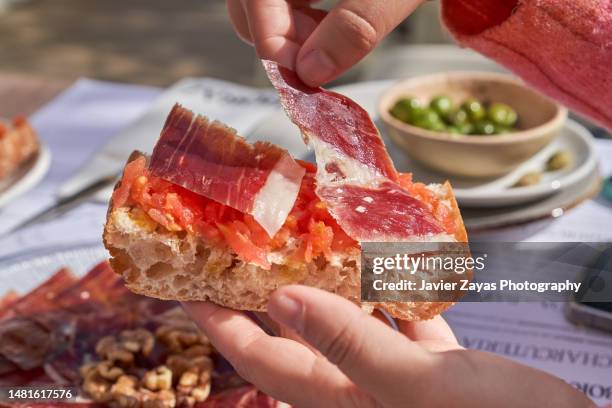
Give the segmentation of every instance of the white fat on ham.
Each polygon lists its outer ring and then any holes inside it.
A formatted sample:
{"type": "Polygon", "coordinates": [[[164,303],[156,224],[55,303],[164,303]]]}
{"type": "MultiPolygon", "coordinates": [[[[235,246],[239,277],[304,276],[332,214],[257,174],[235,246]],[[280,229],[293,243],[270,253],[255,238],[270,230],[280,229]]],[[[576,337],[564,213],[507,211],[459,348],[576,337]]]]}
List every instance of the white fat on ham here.
{"type": "Polygon", "coordinates": [[[317,185],[332,185],[336,184],[340,185],[349,184],[360,185],[366,187],[375,187],[380,182],[388,180],[369,167],[365,166],[361,163],[354,159],[337,151],[337,149],[332,145],[315,137],[308,137],[308,146],[314,150],[317,166],[317,185]],[[342,177],[328,168],[329,163],[342,172],[342,177]]]}
{"type": "Polygon", "coordinates": [[[271,238],[280,230],[293,206],[300,189],[301,181],[305,173],[305,169],[294,161],[289,155],[282,157],[277,163],[270,173],[264,185],[259,191],[255,197],[251,213],[255,219],[264,229],[271,238]]]}

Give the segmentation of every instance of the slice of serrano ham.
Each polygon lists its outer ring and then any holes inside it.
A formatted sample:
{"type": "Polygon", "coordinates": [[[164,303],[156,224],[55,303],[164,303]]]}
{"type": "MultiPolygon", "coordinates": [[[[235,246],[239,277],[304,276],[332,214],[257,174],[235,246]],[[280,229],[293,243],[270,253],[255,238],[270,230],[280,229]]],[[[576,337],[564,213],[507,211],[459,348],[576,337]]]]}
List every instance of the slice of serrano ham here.
{"type": "Polygon", "coordinates": [[[280,229],[293,206],[298,193],[305,170],[284,150],[267,142],[248,143],[233,130],[218,122],[209,120],[193,113],[177,104],[173,108],[167,119],[159,139],[151,156],[150,169],[153,174],[196,193],[241,211],[252,215],[271,237],[280,229]]]}
{"type": "Polygon", "coordinates": [[[62,268],[39,286],[27,294],[13,301],[0,311],[0,320],[10,318],[19,315],[25,315],[37,313],[41,313],[45,311],[56,307],[57,295],[64,290],[77,282],[77,278],[66,268],[62,268]]]}
{"type": "Polygon", "coordinates": [[[398,174],[387,152],[381,137],[366,111],[356,103],[345,96],[320,88],[311,88],[304,84],[294,72],[279,66],[275,62],[263,60],[263,64],[270,80],[279,93],[282,106],[291,120],[299,127],[306,143],[312,147],[315,153],[318,168],[316,193],[327,206],[330,213],[349,236],[358,241],[400,241],[422,239],[452,240],[427,207],[398,184],[398,174]]]}

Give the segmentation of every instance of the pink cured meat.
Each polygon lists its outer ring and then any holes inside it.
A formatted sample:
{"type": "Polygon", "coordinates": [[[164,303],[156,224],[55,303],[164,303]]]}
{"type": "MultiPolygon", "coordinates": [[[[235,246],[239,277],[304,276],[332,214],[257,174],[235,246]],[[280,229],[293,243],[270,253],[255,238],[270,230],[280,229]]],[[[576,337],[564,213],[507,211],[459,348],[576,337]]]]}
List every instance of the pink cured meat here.
{"type": "Polygon", "coordinates": [[[302,131],[307,143],[312,138],[334,146],[340,154],[353,159],[383,177],[397,182],[398,175],[388,154],[378,131],[365,110],[355,102],[343,95],[320,88],[311,88],[304,84],[294,72],[279,66],[275,62],[263,60],[263,64],[272,83],[279,92],[282,104],[289,117],[302,131]],[[354,131],[359,128],[359,132],[354,131]]]}
{"type": "Polygon", "coordinates": [[[245,213],[251,214],[270,236],[274,236],[284,223],[296,199],[305,170],[291,158],[287,151],[268,143],[259,141],[251,145],[229,128],[218,122],[211,122],[202,116],[196,115],[177,104],[170,113],[151,157],[150,170],[155,175],[189,190],[245,213]]]}
{"type": "Polygon", "coordinates": [[[203,402],[196,404],[194,408],[273,408],[280,407],[280,403],[271,397],[260,391],[251,385],[248,385],[225,391],[216,395],[212,395],[210,398],[203,402]]]}
{"type": "Polygon", "coordinates": [[[27,294],[13,301],[0,311],[0,320],[10,318],[19,315],[24,315],[44,312],[55,307],[57,295],[67,288],[74,284],[77,280],[67,268],[62,268],[42,284],[27,294]]]}
{"type": "Polygon", "coordinates": [[[332,210],[332,214],[347,233],[355,239],[362,241],[395,241],[416,236],[422,237],[435,235],[443,232],[438,222],[424,205],[395,183],[389,182],[383,182],[379,186],[372,188],[348,184],[340,186],[325,186],[317,188],[317,194],[332,210]]]}
{"type": "Polygon", "coordinates": [[[279,93],[282,105],[290,119],[300,128],[305,141],[314,149],[317,162],[317,195],[327,206],[330,213],[347,234],[357,241],[401,241],[416,237],[428,237],[443,233],[443,228],[425,205],[397,184],[398,175],[377,130],[366,111],[348,97],[320,88],[312,88],[302,83],[295,73],[272,62],[263,60],[263,64],[272,83],[279,93]]]}

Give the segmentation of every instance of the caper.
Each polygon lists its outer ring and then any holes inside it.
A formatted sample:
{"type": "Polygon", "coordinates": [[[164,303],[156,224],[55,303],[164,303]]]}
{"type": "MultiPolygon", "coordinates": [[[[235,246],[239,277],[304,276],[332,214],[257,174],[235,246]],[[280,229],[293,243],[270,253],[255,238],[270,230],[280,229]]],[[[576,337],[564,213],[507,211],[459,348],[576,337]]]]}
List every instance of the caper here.
{"type": "Polygon", "coordinates": [[[443,95],[440,95],[433,98],[430,103],[430,108],[434,110],[439,116],[444,118],[448,117],[451,112],[452,112],[453,106],[451,99],[447,96],[443,95]]]}
{"type": "Polygon", "coordinates": [[[478,135],[491,135],[495,134],[495,126],[492,122],[485,120],[476,123],[474,129],[473,134],[478,135]]]}
{"type": "Polygon", "coordinates": [[[530,186],[538,184],[541,180],[542,174],[540,171],[533,171],[525,174],[512,186],[515,187],[521,187],[530,186]]]}
{"type": "Polygon", "coordinates": [[[486,111],[482,104],[476,99],[471,98],[463,102],[461,108],[467,112],[468,116],[471,121],[476,122],[484,119],[486,115],[486,111]]]}
{"type": "Polygon", "coordinates": [[[546,171],[554,171],[562,169],[570,165],[572,161],[572,155],[567,151],[563,150],[559,150],[552,155],[546,162],[546,171]]]}
{"type": "Polygon", "coordinates": [[[507,127],[511,127],[515,125],[517,121],[518,116],[515,110],[506,104],[500,103],[493,103],[489,108],[487,113],[490,120],[495,124],[507,127]]]}

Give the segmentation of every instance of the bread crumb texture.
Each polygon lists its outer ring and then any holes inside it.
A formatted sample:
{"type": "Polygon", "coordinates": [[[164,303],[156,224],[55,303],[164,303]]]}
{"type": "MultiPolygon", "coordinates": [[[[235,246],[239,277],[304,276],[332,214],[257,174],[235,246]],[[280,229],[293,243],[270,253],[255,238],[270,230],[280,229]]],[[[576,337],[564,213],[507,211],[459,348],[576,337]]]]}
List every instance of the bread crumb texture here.
{"type": "MultiPolygon", "coordinates": [[[[123,207],[110,210],[104,232],[104,242],[111,255],[111,264],[115,272],[123,276],[127,287],[133,292],[161,299],[185,301],[210,301],[236,310],[266,311],[266,304],[271,294],[279,287],[290,284],[299,284],[316,287],[339,295],[355,303],[360,304],[360,253],[358,249],[344,253],[335,253],[328,259],[320,255],[310,263],[292,262],[287,255],[297,243],[291,242],[284,248],[269,255],[272,265],[269,270],[242,261],[226,246],[210,246],[202,238],[184,231],[171,232],[158,225],[138,208],[123,207]]],[[[450,306],[450,303],[436,302],[420,302],[416,303],[372,303],[360,305],[369,313],[376,307],[385,310],[393,317],[408,320],[420,320],[432,318],[450,306]]]]}

